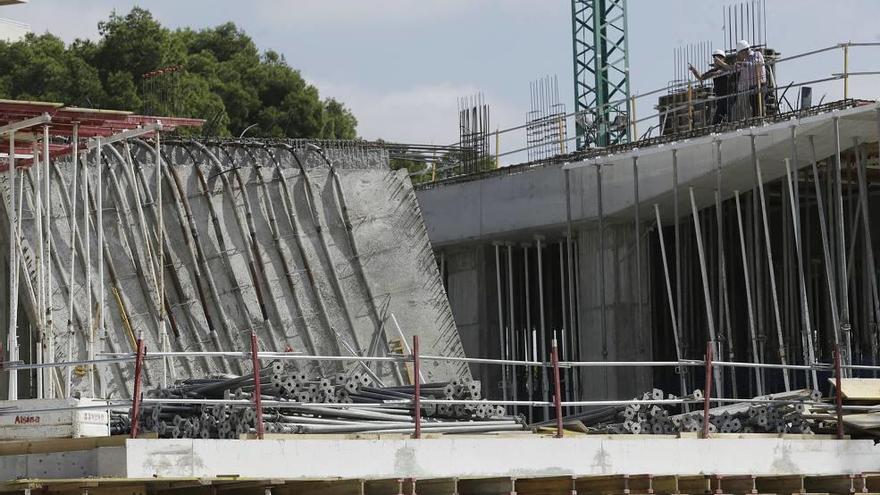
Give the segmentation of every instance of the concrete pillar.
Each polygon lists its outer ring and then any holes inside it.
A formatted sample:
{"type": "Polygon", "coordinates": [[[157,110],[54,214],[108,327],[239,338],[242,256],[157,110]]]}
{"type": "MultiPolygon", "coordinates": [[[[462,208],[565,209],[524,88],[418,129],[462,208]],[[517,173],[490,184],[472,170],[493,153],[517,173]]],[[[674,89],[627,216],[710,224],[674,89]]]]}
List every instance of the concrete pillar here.
{"type": "MultiPolygon", "coordinates": [[[[579,271],[580,292],[579,296],[580,348],[581,358],[586,361],[644,361],[652,359],[652,341],[649,304],[649,286],[647,272],[647,243],[642,243],[642,253],[635,253],[635,233],[631,223],[605,225],[605,251],[600,258],[605,266],[605,280],[603,284],[598,275],[598,259],[599,241],[595,225],[578,229],[579,271]],[[643,323],[638,326],[638,299],[636,267],[637,256],[641,257],[643,270],[642,285],[643,323]],[[604,284],[606,308],[607,349],[603,349],[603,341],[600,324],[601,306],[600,291],[604,284]]],[[[652,388],[652,370],[648,368],[627,368],[588,368],[583,372],[580,387],[582,397],[618,399],[630,398],[652,388]]]]}

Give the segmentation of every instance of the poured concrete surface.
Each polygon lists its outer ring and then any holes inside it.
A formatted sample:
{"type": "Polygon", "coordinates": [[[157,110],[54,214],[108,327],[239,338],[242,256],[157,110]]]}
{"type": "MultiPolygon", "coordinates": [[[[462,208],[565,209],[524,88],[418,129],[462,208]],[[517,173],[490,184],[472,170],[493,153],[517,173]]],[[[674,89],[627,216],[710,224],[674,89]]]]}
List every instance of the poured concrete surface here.
{"type": "MultiPolygon", "coordinates": [[[[165,302],[170,351],[249,351],[251,329],[257,330],[260,349],[324,355],[380,355],[402,350],[400,332],[408,345],[416,334],[421,336],[422,354],[462,356],[462,348],[409,179],[404,172],[389,171],[385,154],[358,150],[327,150],[327,155],[337,174],[317,152],[298,150],[284,145],[171,143],[162,145],[165,302]]],[[[143,334],[148,352],[162,349],[155,292],[158,255],[156,248],[155,157],[150,146],[137,142],[128,147],[104,148],[103,195],[105,246],[98,246],[93,214],[89,243],[91,260],[92,328],[97,328],[98,301],[97,254],[102,247],[106,258],[104,307],[106,335],[95,332],[95,352],[133,352],[136,335],[143,334]]],[[[67,360],[68,342],[73,339],[73,360],[86,359],[90,338],[86,280],[85,243],[81,228],[77,238],[72,335],[67,332],[70,253],[69,190],[72,179],[70,163],[55,162],[52,179],[52,259],[54,360],[67,360]]],[[[23,219],[24,246],[21,327],[34,320],[35,244],[32,179],[27,173],[23,219]]],[[[250,362],[236,359],[195,357],[172,359],[169,380],[219,373],[249,373],[250,362]]],[[[132,363],[99,366],[96,391],[106,396],[130,396],[133,379],[132,363]]],[[[459,364],[425,362],[422,373],[428,381],[450,380],[469,372],[459,364]]],[[[371,367],[386,385],[409,381],[403,366],[372,363],[371,367]]],[[[312,374],[333,374],[343,369],[340,363],[297,362],[312,374]]],[[[161,383],[161,361],[147,361],[146,388],[161,383]]],[[[97,173],[93,155],[89,165],[90,203],[96,204],[97,173]]],[[[75,387],[88,395],[89,372],[83,368],[73,374],[75,387]]],[[[27,333],[20,330],[21,356],[27,356],[27,333]]],[[[77,216],[82,223],[82,189],[76,195],[77,216]]]]}
{"type": "Polygon", "coordinates": [[[467,478],[621,475],[706,475],[710,474],[768,476],[801,475],[828,475],[880,471],[880,452],[871,440],[847,440],[796,438],[717,438],[709,439],[638,436],[617,437],[581,436],[560,439],[523,434],[492,437],[447,437],[418,440],[396,438],[382,439],[295,438],[256,440],[164,440],[148,439],[126,440],[124,447],[100,447],[90,450],[0,456],[0,473],[5,478],[115,477],[133,479],[215,478],[228,477],[289,480],[320,479],[467,478]]]}

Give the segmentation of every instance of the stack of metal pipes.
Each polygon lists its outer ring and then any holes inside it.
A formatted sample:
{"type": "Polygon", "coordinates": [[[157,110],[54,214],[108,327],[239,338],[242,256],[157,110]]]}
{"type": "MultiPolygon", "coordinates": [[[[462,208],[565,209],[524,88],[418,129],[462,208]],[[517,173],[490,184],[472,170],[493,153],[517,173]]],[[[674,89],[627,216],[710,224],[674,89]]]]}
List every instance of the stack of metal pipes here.
{"type": "MultiPolygon", "coordinates": [[[[303,371],[289,370],[277,360],[259,372],[262,401],[275,401],[263,409],[263,425],[266,433],[409,433],[415,429],[413,385],[392,387],[376,386],[367,374],[354,371],[327,377],[311,377],[303,371]],[[352,407],[341,407],[334,404],[352,404],[352,407]],[[276,405],[278,401],[284,402],[283,407],[276,405]]],[[[421,400],[469,400],[467,404],[422,404],[422,429],[427,433],[472,433],[519,430],[524,429],[523,418],[506,415],[505,407],[479,403],[481,396],[480,382],[467,379],[420,384],[421,400]]],[[[256,414],[253,405],[233,404],[184,404],[177,402],[166,404],[148,402],[142,409],[140,419],[143,431],[156,431],[160,437],[181,438],[236,438],[256,431],[256,414]]],[[[151,390],[146,396],[155,399],[215,399],[252,401],[255,385],[254,376],[229,377],[230,376],[183,380],[170,388],[151,390]]]]}
{"type": "MultiPolygon", "coordinates": [[[[807,401],[816,402],[822,398],[818,391],[802,390],[757,399],[789,401],[785,403],[761,403],[743,402],[709,409],[709,433],[787,433],[810,434],[816,429],[808,413],[807,401]]],[[[684,432],[703,432],[705,418],[703,409],[675,414],[679,406],[648,404],[643,402],[622,406],[611,406],[595,409],[571,418],[580,420],[590,432],[612,434],[676,434],[684,432]]],[[[673,395],[666,396],[662,390],[656,389],[632,400],[634,401],[657,401],[677,398],[673,395]]],[[[684,399],[699,401],[704,397],[700,390],[695,390],[684,399]]]]}

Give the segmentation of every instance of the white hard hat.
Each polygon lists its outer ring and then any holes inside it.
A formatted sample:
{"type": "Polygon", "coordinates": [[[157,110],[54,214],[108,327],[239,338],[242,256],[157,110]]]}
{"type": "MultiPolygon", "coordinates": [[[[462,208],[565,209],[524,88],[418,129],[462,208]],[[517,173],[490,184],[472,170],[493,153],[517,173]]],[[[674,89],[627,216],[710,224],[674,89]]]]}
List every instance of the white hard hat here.
{"type": "Polygon", "coordinates": [[[717,49],[713,51],[712,55],[715,56],[725,57],[726,55],[725,51],[720,49],[717,49]]]}
{"type": "Polygon", "coordinates": [[[742,51],[750,49],[750,44],[745,40],[741,40],[737,42],[737,52],[742,51]]]}

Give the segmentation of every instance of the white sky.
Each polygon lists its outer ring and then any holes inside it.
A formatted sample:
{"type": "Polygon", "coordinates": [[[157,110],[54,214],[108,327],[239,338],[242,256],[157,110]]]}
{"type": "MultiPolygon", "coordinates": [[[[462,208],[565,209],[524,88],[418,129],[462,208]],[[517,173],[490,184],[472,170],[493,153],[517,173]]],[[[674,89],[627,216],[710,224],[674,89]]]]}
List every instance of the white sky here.
{"type": "MultiPolygon", "coordinates": [[[[407,142],[446,144],[457,141],[457,99],[481,91],[491,106],[492,126],[510,127],[523,123],[529,104],[529,82],[545,75],[559,75],[561,97],[569,110],[573,109],[571,51],[571,3],[567,0],[251,0],[245,2],[230,0],[30,0],[29,4],[3,8],[0,15],[30,24],[35,32],[51,31],[68,41],[78,37],[97,38],[97,24],[113,9],[125,14],[136,3],[149,9],[166,26],[208,27],[231,20],[255,39],[261,50],[272,49],[284,54],[289,63],[319,88],[322,96],[338,97],[358,116],[360,136],[407,142]]],[[[665,86],[673,76],[673,48],[702,41],[722,42],[722,7],[731,3],[725,0],[629,0],[630,66],[634,94],[665,86]]],[[[848,41],[880,42],[880,0],[768,0],[768,44],[787,55],[848,41]]],[[[779,67],[780,83],[793,79],[817,79],[842,70],[842,54],[835,52],[779,67]]],[[[880,70],[880,47],[853,49],[850,70],[880,70]]],[[[851,96],[874,98],[880,96],[880,77],[851,80],[851,96]]],[[[826,101],[841,97],[843,85],[838,82],[815,87],[814,102],[826,94],[826,101]]],[[[505,136],[502,150],[524,146],[522,135],[505,136]]],[[[640,101],[638,112],[642,117],[656,101],[647,99],[640,101]]]]}

